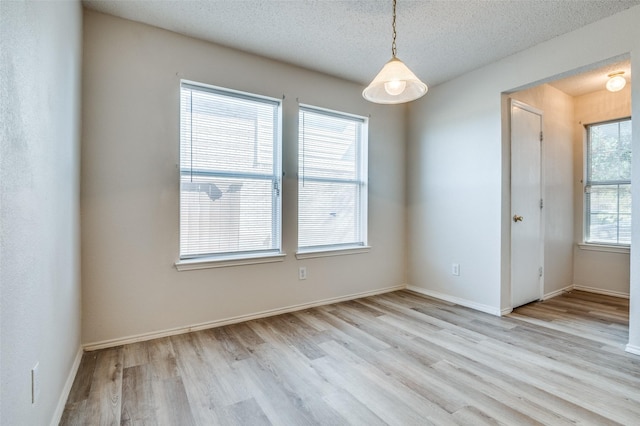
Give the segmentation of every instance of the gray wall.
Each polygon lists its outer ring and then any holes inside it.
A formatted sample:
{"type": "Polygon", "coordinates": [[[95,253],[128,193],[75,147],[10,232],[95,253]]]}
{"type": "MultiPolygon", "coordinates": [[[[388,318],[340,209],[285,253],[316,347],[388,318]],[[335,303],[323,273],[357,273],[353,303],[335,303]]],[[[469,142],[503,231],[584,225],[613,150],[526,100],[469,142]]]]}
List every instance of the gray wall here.
{"type": "Polygon", "coordinates": [[[130,339],[145,338],[195,325],[204,325],[265,312],[399,286],[405,283],[404,245],[405,237],[405,108],[401,106],[380,106],[363,101],[360,85],[172,33],[168,31],[85,10],[83,79],[82,222],[83,342],[92,346],[130,339]],[[181,78],[278,98],[285,96],[283,103],[283,163],[286,174],[283,186],[283,249],[287,254],[285,262],[178,272],[173,265],[179,255],[179,193],[177,168],[179,139],[179,82],[181,78]],[[297,102],[370,117],[369,167],[369,253],[297,260],[297,102]],[[298,266],[307,266],[308,280],[298,281],[298,266]]]}
{"type": "Polygon", "coordinates": [[[2,2],[0,6],[0,201],[1,405],[0,424],[5,425],[46,425],[61,413],[66,395],[65,386],[70,386],[74,364],[80,351],[79,212],[79,167],[81,31],[82,21],[81,7],[78,1],[54,2],[2,2]],[[35,405],[31,405],[31,368],[39,362],[41,392],[35,405]]]}

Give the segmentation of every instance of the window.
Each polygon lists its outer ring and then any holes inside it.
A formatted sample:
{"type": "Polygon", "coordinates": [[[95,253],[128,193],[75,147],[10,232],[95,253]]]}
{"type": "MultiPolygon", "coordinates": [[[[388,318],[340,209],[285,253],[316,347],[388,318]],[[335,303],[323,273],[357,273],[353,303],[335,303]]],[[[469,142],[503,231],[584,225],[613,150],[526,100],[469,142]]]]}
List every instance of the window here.
{"type": "Polygon", "coordinates": [[[366,246],[367,238],[367,122],[366,118],[301,105],[299,112],[299,157],[298,184],[298,247],[300,252],[309,251],[338,250],[366,246]]]}
{"type": "Polygon", "coordinates": [[[280,188],[281,169],[280,116],[280,101],[271,99],[183,81],[181,85],[180,125],[180,259],[212,257],[232,258],[253,257],[270,253],[279,253],[281,244],[281,211],[280,188]]]}
{"type": "Polygon", "coordinates": [[[624,119],[619,121],[595,124],[587,126],[586,173],[585,198],[585,242],[589,243],[623,245],[630,245],[631,236],[631,119],[624,119]]]}

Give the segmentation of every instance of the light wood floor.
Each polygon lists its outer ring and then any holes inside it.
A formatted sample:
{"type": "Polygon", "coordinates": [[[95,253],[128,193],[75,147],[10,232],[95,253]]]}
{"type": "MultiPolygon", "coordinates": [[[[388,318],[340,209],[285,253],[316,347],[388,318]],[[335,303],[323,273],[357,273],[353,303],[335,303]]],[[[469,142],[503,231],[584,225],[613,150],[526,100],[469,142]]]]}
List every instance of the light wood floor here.
{"type": "Polygon", "coordinates": [[[524,306],[503,319],[404,291],[391,293],[230,326],[85,353],[60,424],[67,425],[314,425],[398,425],[497,424],[514,425],[615,424],[640,425],[640,357],[623,352],[628,332],[628,300],[575,291],[547,301],[524,306]]]}

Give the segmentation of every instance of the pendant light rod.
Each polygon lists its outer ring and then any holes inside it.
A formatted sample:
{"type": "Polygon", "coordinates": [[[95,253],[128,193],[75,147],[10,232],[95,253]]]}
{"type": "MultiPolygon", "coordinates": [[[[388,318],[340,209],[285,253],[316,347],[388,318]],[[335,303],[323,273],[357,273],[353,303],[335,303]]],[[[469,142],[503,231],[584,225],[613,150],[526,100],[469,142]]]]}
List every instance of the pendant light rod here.
{"type": "Polygon", "coordinates": [[[396,6],[397,0],[393,0],[392,31],[392,44],[391,49],[392,57],[384,66],[367,88],[362,92],[362,96],[368,101],[381,104],[397,104],[409,102],[424,96],[428,89],[426,85],[416,77],[416,76],[397,56],[396,37],[397,39],[396,20],[396,6]]]}
{"type": "Polygon", "coordinates": [[[393,5],[392,26],[392,57],[395,58],[397,54],[396,41],[397,34],[396,29],[396,0],[393,0],[393,5]]]}

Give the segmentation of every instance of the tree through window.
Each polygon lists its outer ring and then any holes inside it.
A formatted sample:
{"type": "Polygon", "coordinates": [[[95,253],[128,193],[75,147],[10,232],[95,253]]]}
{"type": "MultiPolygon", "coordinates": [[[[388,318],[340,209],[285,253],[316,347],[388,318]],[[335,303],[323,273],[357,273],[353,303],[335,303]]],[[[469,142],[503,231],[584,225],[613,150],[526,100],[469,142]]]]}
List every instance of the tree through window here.
{"type": "Polygon", "coordinates": [[[587,127],[587,163],[585,191],[585,242],[590,243],[625,245],[629,245],[631,240],[631,119],[624,119],[616,121],[591,125],[587,127]]]}

